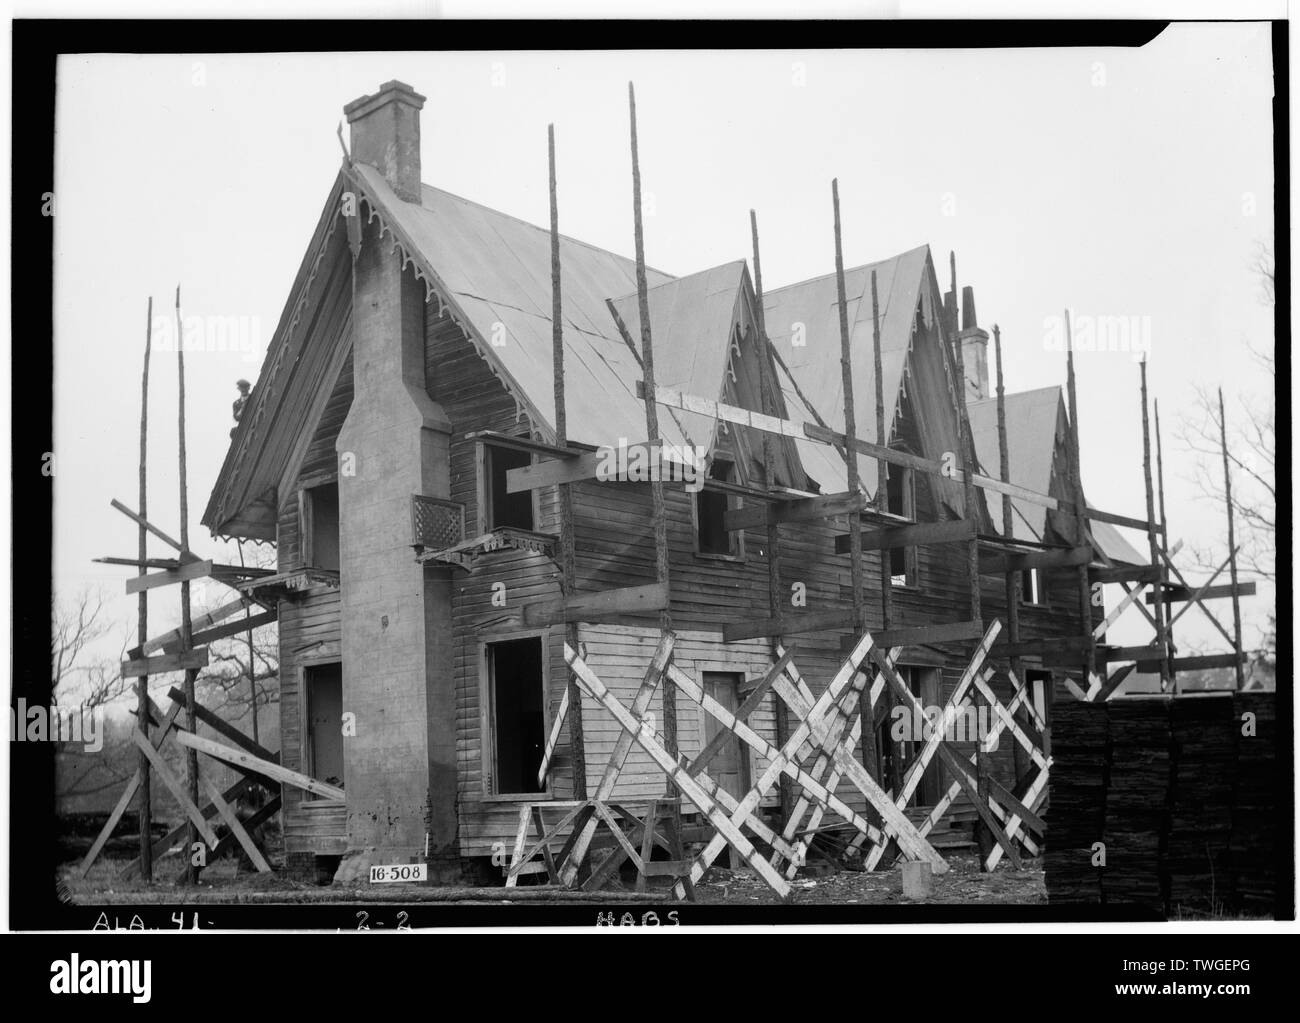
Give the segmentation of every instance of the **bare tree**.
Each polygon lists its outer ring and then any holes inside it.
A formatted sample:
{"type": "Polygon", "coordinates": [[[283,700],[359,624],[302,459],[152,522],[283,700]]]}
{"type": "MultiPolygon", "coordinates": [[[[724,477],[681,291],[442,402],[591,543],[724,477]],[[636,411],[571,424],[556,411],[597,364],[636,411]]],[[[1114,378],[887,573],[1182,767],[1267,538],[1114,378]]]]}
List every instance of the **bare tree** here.
{"type": "MultiPolygon", "coordinates": [[[[1227,408],[1228,459],[1233,476],[1232,507],[1238,530],[1238,565],[1244,575],[1276,583],[1276,373],[1274,347],[1272,343],[1246,347],[1273,384],[1266,395],[1242,393],[1227,408]]],[[[1194,482],[1204,496],[1224,508],[1225,492],[1222,470],[1221,431],[1223,427],[1217,391],[1198,386],[1195,399],[1182,420],[1178,435],[1185,449],[1196,456],[1194,482]]],[[[1257,242],[1251,269],[1259,276],[1261,301],[1272,307],[1274,300],[1275,267],[1272,241],[1257,242]]],[[[1254,662],[1270,671],[1276,650],[1276,613],[1271,613],[1254,662]]],[[[1217,568],[1228,555],[1222,543],[1191,547],[1200,568],[1217,568]]]]}
{"type": "MultiPolygon", "coordinates": [[[[70,600],[61,602],[56,598],[52,605],[51,659],[52,673],[52,699],[54,703],[77,701],[86,709],[111,703],[125,694],[131,685],[120,674],[121,655],[115,660],[93,653],[92,648],[110,635],[116,625],[106,617],[103,592],[85,588],[70,600]]],[[[123,654],[128,645],[124,634],[118,651],[123,654]]]]}

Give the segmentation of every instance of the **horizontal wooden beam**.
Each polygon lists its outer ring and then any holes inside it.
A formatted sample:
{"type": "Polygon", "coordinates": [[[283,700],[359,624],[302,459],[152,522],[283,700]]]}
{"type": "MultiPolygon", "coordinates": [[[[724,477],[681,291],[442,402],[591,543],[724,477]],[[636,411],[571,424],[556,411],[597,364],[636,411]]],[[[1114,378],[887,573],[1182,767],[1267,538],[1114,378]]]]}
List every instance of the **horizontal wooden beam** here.
{"type": "Polygon", "coordinates": [[[146,558],[142,560],[135,558],[105,556],[91,560],[95,563],[140,568],[176,569],[183,563],[179,559],[161,558],[146,558]]]}
{"type": "Polygon", "coordinates": [[[506,434],[495,431],[488,430],[471,432],[465,435],[466,440],[489,442],[496,446],[557,459],[572,459],[591,452],[581,448],[559,447],[531,439],[506,434]]]}
{"type": "Polygon", "coordinates": [[[1073,635],[993,645],[990,656],[1000,659],[1007,658],[1046,656],[1068,653],[1081,653],[1094,644],[1092,640],[1079,635],[1073,635]]]}
{"type": "Polygon", "coordinates": [[[653,612],[668,607],[670,598],[668,583],[656,583],[639,586],[613,589],[595,593],[577,594],[565,599],[543,601],[525,605],[523,609],[523,623],[531,628],[574,621],[602,621],[604,617],[653,612]]]}
{"type": "Polygon", "coordinates": [[[178,671],[204,668],[209,664],[208,651],[205,647],[189,651],[125,661],[121,665],[121,675],[125,678],[159,675],[178,671]]]}
{"type": "MultiPolygon", "coordinates": [[[[241,597],[221,605],[212,611],[193,619],[192,630],[201,630],[223,620],[254,603],[253,599],[241,597]]],[[[160,650],[176,651],[168,649],[181,642],[182,631],[178,628],[146,641],[142,646],[132,648],[127,655],[133,659],[138,659],[160,650]]]]}
{"type": "Polygon", "coordinates": [[[254,756],[241,750],[234,749],[184,731],[176,731],[176,740],[182,745],[234,765],[239,766],[289,785],[330,799],[345,800],[346,796],[344,790],[283,767],[268,760],[254,756]]]}
{"type": "Polygon", "coordinates": [[[747,506],[724,512],[724,527],[730,531],[759,528],[769,524],[778,524],[817,521],[832,517],[864,511],[869,507],[869,500],[864,494],[841,493],[747,506]]]}
{"type": "Polygon", "coordinates": [[[1098,646],[1096,650],[1096,660],[1108,662],[1137,661],[1146,659],[1153,660],[1160,658],[1164,651],[1157,645],[1143,645],[1141,646],[1098,646]]]}
{"type": "MultiPolygon", "coordinates": [[[[886,550],[901,547],[960,542],[971,539],[975,534],[976,523],[968,518],[944,522],[931,522],[866,531],[861,534],[861,550],[886,550]]],[[[851,536],[846,533],[835,536],[835,550],[838,555],[850,552],[851,536]]]]}
{"type": "Polygon", "coordinates": [[[765,619],[727,624],[723,626],[724,642],[734,642],[739,640],[781,635],[790,635],[818,631],[838,631],[857,628],[853,611],[838,610],[818,613],[797,613],[782,616],[781,620],[765,619]]]}
{"type": "Polygon", "coordinates": [[[1158,523],[1153,524],[1145,520],[1101,511],[1091,508],[1086,508],[1084,512],[1086,518],[1093,521],[1098,521],[1134,529],[1144,532],[1165,533],[1165,525],[1158,523]]]}
{"type": "Polygon", "coordinates": [[[214,641],[243,633],[249,630],[273,623],[278,619],[278,610],[270,610],[245,619],[233,621],[201,631],[193,635],[192,641],[196,646],[205,645],[214,641]]]}
{"type": "Polygon", "coordinates": [[[1030,552],[981,555],[979,566],[980,574],[991,575],[1003,575],[1011,572],[1041,569],[1068,567],[1088,564],[1092,559],[1093,553],[1091,547],[1077,547],[1068,549],[1035,551],[1030,552]]]}
{"type": "Polygon", "coordinates": [[[883,630],[872,634],[877,646],[883,648],[948,643],[981,638],[984,634],[984,625],[979,619],[961,622],[913,627],[906,627],[883,630]]]}
{"type": "Polygon", "coordinates": [[[1099,568],[1089,568],[1089,577],[1092,582],[1113,583],[1130,582],[1146,584],[1156,582],[1164,577],[1164,571],[1157,566],[1141,565],[1143,566],[1126,566],[1099,568]]]}
{"type": "MultiPolygon", "coordinates": [[[[552,485],[596,479],[601,471],[616,470],[621,466],[630,467],[633,460],[639,464],[644,461],[644,468],[647,472],[652,461],[649,455],[649,446],[646,441],[620,449],[608,448],[561,459],[551,459],[507,471],[507,493],[525,492],[552,485]],[[638,455],[638,450],[646,453],[638,455]]],[[[666,479],[674,474],[663,470],[663,465],[679,464],[666,459],[660,462],[659,473],[666,479]]]]}
{"type": "MultiPolygon", "coordinates": [[[[1246,663],[1249,659],[1247,654],[1224,653],[1226,654],[1199,655],[1172,659],[1171,666],[1173,671],[1190,671],[1234,667],[1239,663],[1246,663]]],[[[1138,661],[1137,670],[1144,672],[1155,672],[1159,670],[1160,661],[1138,661]]]]}
{"type": "MultiPolygon", "coordinates": [[[[1230,584],[1214,585],[1196,591],[1179,584],[1170,584],[1164,587],[1163,602],[1186,602],[1193,599],[1194,593],[1199,600],[1228,598],[1234,596],[1234,587],[1230,584]]],[[[1252,581],[1241,582],[1235,587],[1236,595],[1240,597],[1256,595],[1256,584],[1252,581]]],[[[1155,603],[1155,593],[1146,594],[1146,603],[1151,604],[1155,603]]]]}
{"type": "Polygon", "coordinates": [[[202,560],[188,563],[178,568],[126,579],[126,593],[130,594],[162,586],[172,585],[209,576],[212,572],[213,564],[211,560],[202,560]]]}

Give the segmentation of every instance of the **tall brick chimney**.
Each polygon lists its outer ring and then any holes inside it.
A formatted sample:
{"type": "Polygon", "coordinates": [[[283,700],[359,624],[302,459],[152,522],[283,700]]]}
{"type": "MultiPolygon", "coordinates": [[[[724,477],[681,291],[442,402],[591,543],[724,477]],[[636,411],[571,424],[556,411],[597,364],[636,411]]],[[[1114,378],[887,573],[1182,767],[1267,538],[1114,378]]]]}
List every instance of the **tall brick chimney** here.
{"type": "MultiPolygon", "coordinates": [[[[425,288],[391,245],[380,242],[378,221],[364,224],[354,272],[352,327],[355,396],[339,435],[340,577],[344,711],[355,714],[355,735],[344,738],[348,852],[335,879],[343,883],[366,877],[369,865],[419,862],[428,848],[431,880],[455,853],[457,776],[450,581],[446,574],[417,564],[411,549],[411,496],[450,497],[449,448],[450,422],[428,391],[425,357],[425,288]]],[[[376,164],[398,193],[419,194],[419,96],[402,83],[389,82],[375,95],[348,104],[354,159],[376,164]]]]}
{"type": "Polygon", "coordinates": [[[376,94],[358,98],[345,106],[344,111],[351,128],[351,156],[354,161],[369,165],[381,171],[390,186],[399,197],[408,202],[419,203],[421,186],[420,135],[420,113],[426,98],[404,83],[394,80],[382,85],[376,94]]]}
{"type": "MultiPolygon", "coordinates": [[[[989,334],[977,326],[973,287],[966,286],[962,288],[961,311],[961,329],[957,336],[957,343],[961,344],[966,376],[965,387],[967,402],[987,399],[990,395],[987,349],[989,334]]],[[[955,307],[951,313],[955,318],[956,312],[955,307]]]]}

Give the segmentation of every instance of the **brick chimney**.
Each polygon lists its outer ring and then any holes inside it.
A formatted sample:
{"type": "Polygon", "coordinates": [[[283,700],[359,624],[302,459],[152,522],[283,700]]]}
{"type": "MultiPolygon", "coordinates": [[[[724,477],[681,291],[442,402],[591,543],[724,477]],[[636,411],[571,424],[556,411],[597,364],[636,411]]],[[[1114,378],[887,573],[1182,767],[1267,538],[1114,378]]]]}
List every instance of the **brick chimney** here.
{"type": "Polygon", "coordinates": [[[351,128],[351,156],[353,160],[379,169],[397,195],[406,202],[419,203],[421,186],[420,135],[420,112],[426,99],[407,84],[393,80],[382,85],[375,95],[359,97],[343,108],[351,128]]]}
{"type": "MultiPolygon", "coordinates": [[[[348,850],[336,878],[341,884],[366,879],[369,865],[417,862],[428,852],[431,879],[457,848],[456,703],[449,575],[417,564],[411,550],[411,495],[450,498],[449,449],[450,424],[443,409],[431,398],[426,377],[425,288],[399,254],[381,240],[377,221],[362,226],[359,254],[354,261],[352,336],[355,387],[353,400],[335,445],[339,456],[341,640],[344,708],[355,715],[356,734],[345,739],[348,850]]],[[[379,167],[399,195],[419,194],[418,110],[424,99],[401,83],[389,82],[375,96],[359,99],[345,108],[352,124],[353,158],[379,167]]]]}
{"type": "MultiPolygon", "coordinates": [[[[987,349],[989,334],[977,326],[973,287],[967,286],[962,289],[961,312],[962,318],[961,329],[957,336],[957,343],[961,344],[966,376],[965,386],[967,402],[987,399],[990,395],[987,349]]],[[[955,318],[956,312],[955,307],[951,312],[955,318]]],[[[951,297],[951,291],[946,297],[951,297]]]]}

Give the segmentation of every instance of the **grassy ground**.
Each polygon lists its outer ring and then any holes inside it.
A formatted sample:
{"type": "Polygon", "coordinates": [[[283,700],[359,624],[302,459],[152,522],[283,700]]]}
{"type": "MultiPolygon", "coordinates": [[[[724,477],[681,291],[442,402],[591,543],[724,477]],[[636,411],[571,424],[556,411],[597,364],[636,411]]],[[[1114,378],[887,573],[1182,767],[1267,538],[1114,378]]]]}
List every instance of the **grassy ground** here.
{"type": "MultiPolygon", "coordinates": [[[[182,864],[175,855],[160,861],[152,887],[139,879],[123,880],[116,876],[126,860],[100,859],[84,880],[73,877],[73,863],[59,870],[67,898],[79,903],[202,902],[224,903],[390,901],[498,900],[527,901],[538,898],[554,898],[555,892],[527,884],[509,893],[503,889],[465,889],[410,886],[364,886],[350,890],[293,881],[280,874],[260,875],[238,866],[233,858],[222,859],[206,868],[197,889],[176,883],[182,864]]],[[[980,873],[974,856],[954,852],[947,857],[951,870],[934,879],[929,905],[1037,904],[1046,902],[1043,873],[1037,861],[1029,860],[1020,872],[1003,865],[991,874],[980,873]]],[[[792,901],[799,904],[886,905],[916,904],[903,896],[900,867],[874,872],[844,871],[800,878],[793,883],[792,901]]],[[[707,904],[774,904],[779,901],[769,887],[748,868],[736,870],[714,867],[697,886],[697,900],[707,904]]],[[[637,899],[635,893],[614,890],[583,897],[582,901],[637,899]]],[[[664,891],[640,897],[662,901],[664,891]]]]}

